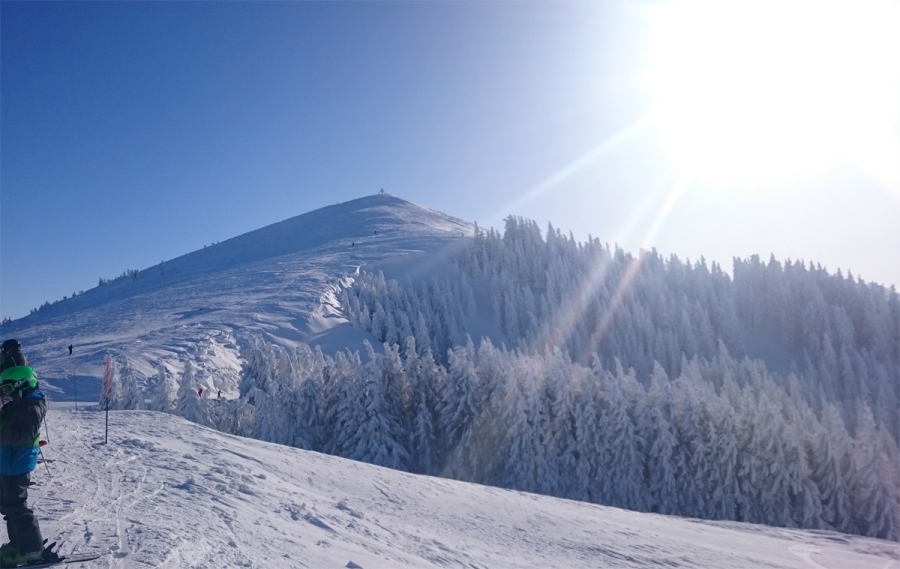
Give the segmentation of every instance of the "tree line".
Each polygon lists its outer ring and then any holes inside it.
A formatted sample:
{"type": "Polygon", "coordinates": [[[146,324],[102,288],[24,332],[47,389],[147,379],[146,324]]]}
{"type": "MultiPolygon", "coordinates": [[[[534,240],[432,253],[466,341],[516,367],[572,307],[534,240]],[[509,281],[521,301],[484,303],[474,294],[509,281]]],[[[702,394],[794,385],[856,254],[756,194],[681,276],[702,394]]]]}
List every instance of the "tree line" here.
{"type": "MultiPolygon", "coordinates": [[[[347,320],[374,335],[380,349],[327,355],[305,346],[290,351],[254,336],[247,343],[239,400],[214,402],[197,397],[190,363],[175,383],[161,367],[150,398],[151,406],[224,431],[399,469],[645,511],[804,528],[824,528],[900,540],[900,384],[900,305],[896,291],[805,263],[734,259],[733,277],[716,264],[692,263],[645,250],[635,256],[591,238],[581,244],[550,226],[544,235],[533,222],[510,217],[503,232],[478,230],[454,260],[454,277],[419,281],[386,279],[383,274],[362,272],[339,294],[347,320]]],[[[147,398],[121,396],[124,408],[146,404],[147,398]]]]}
{"type": "Polygon", "coordinates": [[[403,470],[631,509],[719,520],[733,520],[789,527],[833,529],[895,540],[899,538],[897,446],[863,402],[857,413],[856,437],[850,435],[836,406],[827,404],[820,416],[803,400],[795,378],[784,388],[759,361],[731,359],[724,347],[717,361],[683,360],[681,373],[673,379],[656,363],[646,390],[632,370],[605,369],[597,357],[591,366],[582,366],[557,349],[542,355],[508,350],[485,340],[476,348],[471,341],[450,351],[448,367],[438,364],[427,350],[419,356],[415,339],[409,336],[403,350],[385,343],[383,354],[369,347],[365,363],[359,353],[346,351],[330,356],[306,346],[289,350],[255,337],[245,352],[246,359],[239,399],[223,401],[198,397],[191,363],[174,383],[162,366],[149,398],[141,394],[128,367],[115,366],[111,408],[145,408],[172,413],[222,431],[403,470]]]}

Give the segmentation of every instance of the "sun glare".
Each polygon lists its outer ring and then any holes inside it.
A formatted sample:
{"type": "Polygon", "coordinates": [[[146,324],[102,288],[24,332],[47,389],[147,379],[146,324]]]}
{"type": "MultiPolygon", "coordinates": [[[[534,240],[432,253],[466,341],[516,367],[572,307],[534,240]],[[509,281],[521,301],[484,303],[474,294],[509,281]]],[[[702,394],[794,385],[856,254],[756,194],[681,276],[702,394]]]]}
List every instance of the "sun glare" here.
{"type": "Polygon", "coordinates": [[[677,1],[654,8],[651,18],[649,65],[644,78],[656,99],[651,119],[677,167],[690,175],[715,184],[760,187],[778,185],[812,176],[840,163],[852,162],[891,188],[900,186],[900,116],[900,11],[896,2],[762,1],[677,1]]]}

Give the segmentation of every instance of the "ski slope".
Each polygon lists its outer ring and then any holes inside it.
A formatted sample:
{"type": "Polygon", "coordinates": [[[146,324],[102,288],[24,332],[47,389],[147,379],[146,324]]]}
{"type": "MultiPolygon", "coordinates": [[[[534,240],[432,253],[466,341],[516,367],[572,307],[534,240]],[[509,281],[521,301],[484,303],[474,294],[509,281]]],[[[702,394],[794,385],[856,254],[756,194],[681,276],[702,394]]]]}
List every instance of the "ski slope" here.
{"type": "Polygon", "coordinates": [[[900,544],[824,531],[801,531],[733,523],[716,523],[640,513],[436,478],[409,474],[334,457],[223,434],[165,414],[137,411],[110,412],[108,443],[104,444],[104,414],[95,410],[60,409],[58,405],[47,415],[51,444],[44,449],[50,472],[40,463],[30,495],[45,536],[58,539],[61,552],[103,552],[101,559],[83,564],[84,569],[146,567],[215,569],[238,567],[269,569],[280,568],[588,568],[609,567],[855,569],[887,569],[900,567],[900,544]]]}

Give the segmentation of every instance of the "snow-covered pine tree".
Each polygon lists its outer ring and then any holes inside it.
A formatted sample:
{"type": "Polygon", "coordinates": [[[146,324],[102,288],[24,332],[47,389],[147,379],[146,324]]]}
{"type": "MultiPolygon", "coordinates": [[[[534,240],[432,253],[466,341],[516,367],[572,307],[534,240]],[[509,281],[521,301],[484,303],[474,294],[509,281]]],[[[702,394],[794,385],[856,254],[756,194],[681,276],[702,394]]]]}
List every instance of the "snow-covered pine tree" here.
{"type": "Polygon", "coordinates": [[[323,373],[324,403],[322,412],[324,420],[322,429],[326,436],[324,446],[325,452],[338,456],[350,457],[354,447],[356,435],[364,418],[362,410],[363,394],[363,379],[365,372],[360,361],[359,354],[348,352],[336,352],[331,366],[326,366],[323,373]]]}
{"type": "Polygon", "coordinates": [[[257,404],[255,398],[257,393],[267,393],[269,389],[269,384],[273,377],[272,366],[276,359],[275,352],[276,347],[264,341],[260,335],[252,335],[249,339],[249,347],[242,351],[243,360],[241,378],[239,385],[239,396],[251,405],[257,404]]]}
{"type": "Polygon", "coordinates": [[[410,455],[410,470],[419,473],[427,473],[433,466],[435,459],[435,436],[433,418],[427,406],[426,399],[426,386],[424,382],[424,374],[417,350],[415,336],[409,335],[406,339],[403,352],[403,365],[407,386],[409,417],[410,422],[408,426],[409,440],[408,447],[410,455]]]}
{"type": "Polygon", "coordinates": [[[592,482],[601,476],[598,472],[598,462],[602,460],[601,439],[599,430],[598,417],[594,393],[598,389],[590,371],[579,366],[573,379],[575,390],[573,403],[574,407],[573,416],[575,463],[570,475],[569,486],[569,497],[577,500],[592,501],[591,490],[592,482]]]}
{"type": "Polygon", "coordinates": [[[498,486],[532,492],[536,491],[539,483],[537,471],[537,464],[541,457],[539,428],[540,396],[537,386],[539,379],[539,371],[536,365],[536,357],[523,356],[512,360],[513,369],[510,379],[505,385],[503,424],[507,434],[504,445],[503,462],[497,480],[498,486]]]}
{"type": "Polygon", "coordinates": [[[143,394],[137,383],[134,371],[127,356],[125,356],[123,365],[119,373],[121,388],[121,399],[118,408],[132,410],[138,410],[145,407],[143,394]]]}
{"type": "Polygon", "coordinates": [[[900,539],[900,491],[896,485],[897,455],[890,456],[890,444],[876,426],[872,412],[868,405],[860,401],[858,413],[859,420],[853,447],[853,459],[855,470],[851,488],[852,515],[859,533],[885,539],[896,540],[900,539]]]}
{"type": "Polygon", "coordinates": [[[409,461],[409,454],[399,440],[401,435],[397,417],[391,413],[390,405],[386,399],[387,388],[385,384],[383,356],[375,353],[370,344],[366,342],[369,359],[362,381],[361,400],[362,419],[357,430],[350,440],[348,458],[396,469],[406,469],[409,461]]]}
{"type": "Polygon", "coordinates": [[[286,396],[292,399],[292,405],[295,409],[295,423],[292,425],[293,429],[292,446],[306,450],[312,450],[319,451],[322,447],[324,436],[321,426],[322,420],[320,409],[321,390],[319,377],[311,374],[300,382],[300,388],[286,396]]]}
{"type": "Polygon", "coordinates": [[[642,461],[638,454],[639,445],[629,411],[628,402],[621,388],[625,382],[625,372],[619,364],[614,377],[609,373],[602,383],[601,397],[603,402],[602,428],[606,439],[609,462],[605,465],[604,474],[609,480],[609,494],[605,503],[622,508],[635,509],[639,508],[642,494],[642,461]]]}
{"type": "Polygon", "coordinates": [[[822,506],[822,519],[829,529],[846,532],[852,531],[851,527],[852,523],[850,495],[850,477],[852,473],[852,440],[847,432],[839,410],[832,404],[827,404],[823,410],[820,430],[816,433],[812,454],[811,477],[818,489],[822,506]]]}
{"type": "Polygon", "coordinates": [[[435,362],[430,350],[426,348],[423,354],[415,359],[415,379],[417,387],[415,391],[417,395],[416,412],[411,439],[411,452],[419,466],[418,472],[429,474],[434,474],[438,471],[440,463],[440,441],[441,437],[438,412],[439,402],[438,395],[442,392],[445,379],[444,369],[435,362]]]}
{"type": "Polygon", "coordinates": [[[254,407],[242,399],[227,399],[218,401],[214,408],[214,412],[211,412],[214,426],[219,431],[239,436],[248,436],[252,431],[254,407]]]}
{"type": "Polygon", "coordinates": [[[156,380],[153,389],[150,405],[151,410],[168,413],[173,413],[174,390],[164,363],[160,362],[157,367],[156,380]]]}
{"type": "Polygon", "coordinates": [[[457,449],[465,431],[475,418],[477,410],[475,401],[477,378],[475,370],[475,350],[470,337],[467,345],[453,349],[449,354],[449,369],[439,403],[440,431],[444,437],[441,443],[441,453],[442,461],[448,461],[444,470],[452,477],[464,478],[466,471],[460,454],[463,449],[457,449]]]}
{"type": "Polygon", "coordinates": [[[575,404],[572,378],[576,373],[572,362],[558,347],[544,357],[543,376],[543,397],[542,408],[545,414],[543,440],[544,459],[539,464],[540,493],[566,498],[572,491],[572,474],[577,462],[577,447],[574,411],[575,404]]]}
{"type": "Polygon", "coordinates": [[[711,519],[726,520],[734,520],[736,513],[736,506],[739,500],[736,469],[737,465],[737,441],[735,412],[726,398],[716,395],[711,386],[707,384],[701,392],[703,399],[701,403],[702,412],[708,414],[713,431],[710,435],[709,444],[709,455],[711,478],[709,482],[711,489],[710,501],[707,507],[707,514],[711,519]]]}
{"type": "Polygon", "coordinates": [[[385,410],[397,424],[398,432],[398,441],[404,448],[408,447],[407,435],[411,432],[414,411],[410,404],[411,398],[409,380],[401,357],[399,344],[384,344],[384,351],[379,360],[381,366],[380,373],[381,382],[384,388],[385,410]]]}
{"type": "Polygon", "coordinates": [[[176,395],[175,409],[175,413],[185,419],[206,426],[212,426],[211,420],[203,402],[198,395],[198,388],[195,380],[193,366],[189,359],[185,364],[181,377],[176,395]]]}

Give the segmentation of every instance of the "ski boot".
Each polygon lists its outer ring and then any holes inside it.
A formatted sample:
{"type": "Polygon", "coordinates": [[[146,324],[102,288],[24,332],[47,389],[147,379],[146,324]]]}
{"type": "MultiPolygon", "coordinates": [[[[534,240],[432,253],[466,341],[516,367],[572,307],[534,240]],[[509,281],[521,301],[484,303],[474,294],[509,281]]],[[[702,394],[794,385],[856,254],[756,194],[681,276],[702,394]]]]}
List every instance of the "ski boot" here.
{"type": "Polygon", "coordinates": [[[47,539],[43,539],[42,549],[34,552],[23,553],[9,543],[0,546],[0,568],[19,567],[26,567],[33,564],[60,561],[60,556],[52,550],[56,546],[56,542],[47,545],[47,539]]]}
{"type": "Polygon", "coordinates": [[[9,547],[0,554],[0,567],[4,568],[26,566],[31,563],[43,561],[44,550],[43,549],[32,552],[23,553],[17,548],[9,547]]]}

